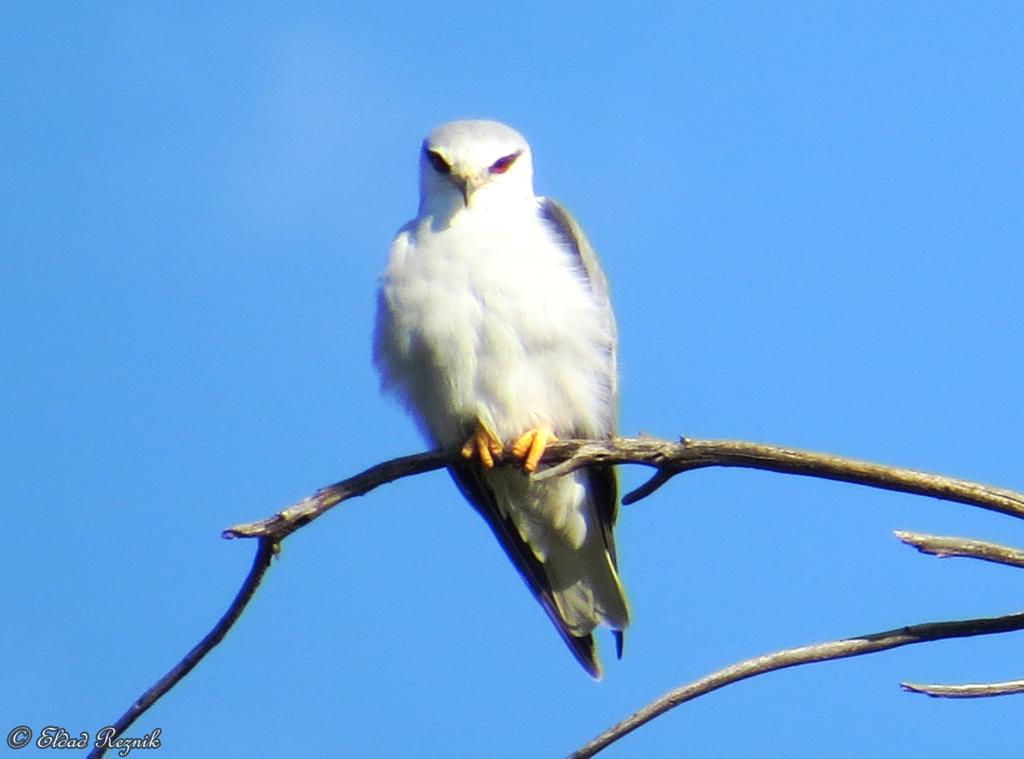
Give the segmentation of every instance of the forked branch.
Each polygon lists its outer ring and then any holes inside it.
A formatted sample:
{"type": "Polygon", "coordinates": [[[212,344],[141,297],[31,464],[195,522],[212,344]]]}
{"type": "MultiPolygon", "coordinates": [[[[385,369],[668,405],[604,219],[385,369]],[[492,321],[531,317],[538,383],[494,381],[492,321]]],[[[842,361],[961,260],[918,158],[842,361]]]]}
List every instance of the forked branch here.
{"type": "MultiPolygon", "coordinates": [[[[533,476],[539,479],[556,477],[592,464],[640,464],[658,469],[651,481],[623,497],[623,503],[630,504],[651,493],[674,476],[685,471],[716,466],[749,468],[835,480],[927,496],[968,504],[1024,519],[1024,494],[964,480],[826,454],[740,441],[683,439],[677,442],[651,438],[619,438],[611,440],[569,440],[550,443],[541,462],[554,466],[533,476]]],[[[246,538],[265,537],[280,540],[349,498],[364,495],[380,485],[408,476],[441,468],[458,453],[453,450],[432,452],[404,457],[379,464],[356,476],[320,489],[314,494],[263,520],[234,526],[222,533],[225,538],[246,538]]]]}

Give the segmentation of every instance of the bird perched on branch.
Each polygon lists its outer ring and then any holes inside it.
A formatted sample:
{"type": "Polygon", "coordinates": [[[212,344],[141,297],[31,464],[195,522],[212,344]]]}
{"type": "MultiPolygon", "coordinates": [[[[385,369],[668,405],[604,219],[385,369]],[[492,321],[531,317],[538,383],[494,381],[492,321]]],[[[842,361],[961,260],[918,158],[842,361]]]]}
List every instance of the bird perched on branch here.
{"type": "Polygon", "coordinates": [[[532,479],[548,442],[560,436],[570,438],[611,438],[615,432],[617,411],[616,329],[605,279],[593,251],[576,221],[554,200],[533,195],[531,148],[517,131],[494,121],[470,120],[445,123],[425,137],[420,157],[420,198],[417,216],[400,229],[393,243],[379,293],[374,355],[384,389],[401,398],[433,445],[461,448],[462,459],[448,468],[459,489],[486,521],[580,663],[596,679],[602,674],[591,632],[600,624],[614,630],[619,657],[630,613],[618,575],[613,530],[616,515],[617,481],[612,467],[594,466],[543,482],[532,479]],[[518,460],[519,466],[496,466],[507,454],[518,460]]]}

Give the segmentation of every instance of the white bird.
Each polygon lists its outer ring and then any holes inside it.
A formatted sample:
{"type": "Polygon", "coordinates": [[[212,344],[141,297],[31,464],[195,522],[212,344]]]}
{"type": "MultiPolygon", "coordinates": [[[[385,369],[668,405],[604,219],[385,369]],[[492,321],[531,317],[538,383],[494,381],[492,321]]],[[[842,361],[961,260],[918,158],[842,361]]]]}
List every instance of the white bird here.
{"type": "Polygon", "coordinates": [[[420,198],[418,216],[401,228],[393,242],[379,293],[374,355],[384,389],[402,399],[431,443],[441,447],[460,447],[464,460],[448,467],[457,486],[486,521],[580,663],[596,679],[601,673],[591,632],[601,623],[614,631],[619,657],[630,613],[618,575],[612,528],[616,517],[616,477],[612,467],[596,466],[541,483],[531,478],[548,442],[559,436],[570,438],[611,438],[615,432],[617,412],[616,329],[605,280],[594,253],[575,220],[554,200],[533,195],[531,149],[520,133],[496,121],[470,120],[445,123],[425,137],[420,158],[420,198]],[[508,446],[522,467],[494,467],[508,446]]]}

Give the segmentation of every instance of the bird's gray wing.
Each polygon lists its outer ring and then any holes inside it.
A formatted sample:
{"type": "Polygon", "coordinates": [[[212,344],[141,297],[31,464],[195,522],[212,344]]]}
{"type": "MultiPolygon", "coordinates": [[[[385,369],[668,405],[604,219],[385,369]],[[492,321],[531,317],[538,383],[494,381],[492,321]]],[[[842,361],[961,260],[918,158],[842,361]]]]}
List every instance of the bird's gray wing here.
{"type": "MultiPolygon", "coordinates": [[[[596,254],[579,225],[568,211],[554,199],[540,198],[540,211],[542,218],[550,224],[562,240],[574,254],[584,278],[600,308],[606,333],[609,337],[610,372],[609,383],[611,390],[613,427],[605,432],[610,439],[615,433],[618,401],[617,392],[617,330],[611,305],[607,280],[601,268],[596,254]]],[[[617,569],[617,559],[612,529],[617,518],[617,480],[615,470],[608,466],[591,466],[585,470],[588,480],[588,489],[592,493],[601,521],[606,546],[613,564],[617,569]]],[[[621,632],[615,631],[618,653],[621,659],[622,647],[621,632]]]]}
{"type": "Polygon", "coordinates": [[[550,197],[539,198],[542,217],[554,226],[556,230],[578,257],[588,282],[592,290],[604,303],[608,303],[608,287],[606,279],[600,267],[596,254],[579,225],[565,207],[550,197]]]}
{"type": "MultiPolygon", "coordinates": [[[[605,329],[610,338],[609,350],[611,359],[612,402],[617,408],[617,330],[611,306],[607,280],[601,268],[596,254],[579,225],[568,211],[561,204],[550,198],[544,197],[539,199],[541,217],[549,223],[557,234],[574,255],[584,279],[601,311],[605,329]]],[[[615,433],[613,428],[608,434],[615,433]]]]}
{"type": "Polygon", "coordinates": [[[573,654],[588,673],[595,678],[600,678],[600,666],[596,657],[593,635],[576,636],[570,632],[558,612],[552,591],[551,584],[544,567],[521,537],[514,524],[498,506],[493,492],[481,476],[478,463],[461,461],[449,465],[449,472],[461,492],[486,521],[506,553],[550,618],[573,654]]]}

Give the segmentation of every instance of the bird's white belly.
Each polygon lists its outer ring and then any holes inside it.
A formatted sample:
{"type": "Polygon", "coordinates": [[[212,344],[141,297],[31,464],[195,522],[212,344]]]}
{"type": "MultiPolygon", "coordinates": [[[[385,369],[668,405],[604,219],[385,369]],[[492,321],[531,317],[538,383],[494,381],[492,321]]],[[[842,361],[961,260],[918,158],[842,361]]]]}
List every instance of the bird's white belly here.
{"type": "Polygon", "coordinates": [[[603,321],[571,254],[541,225],[532,225],[532,233],[519,227],[497,236],[492,225],[480,233],[468,224],[438,232],[414,231],[405,260],[388,272],[385,288],[397,314],[394,328],[398,344],[410,346],[427,365],[409,373],[408,396],[432,437],[444,444],[458,443],[468,427],[478,420],[505,442],[541,423],[551,424],[557,434],[597,435],[609,425],[611,357],[608,350],[612,337],[604,333],[603,321]]]}

